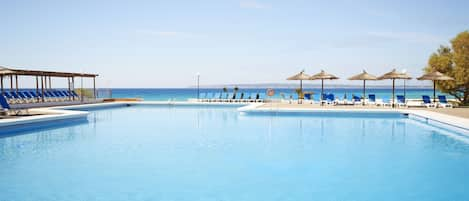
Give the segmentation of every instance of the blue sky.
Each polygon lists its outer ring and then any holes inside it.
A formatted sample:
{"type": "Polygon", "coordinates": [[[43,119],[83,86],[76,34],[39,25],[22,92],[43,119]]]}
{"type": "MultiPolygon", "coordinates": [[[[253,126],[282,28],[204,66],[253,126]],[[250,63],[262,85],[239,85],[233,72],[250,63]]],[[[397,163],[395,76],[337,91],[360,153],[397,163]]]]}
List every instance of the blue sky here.
{"type": "MultiPolygon", "coordinates": [[[[266,83],[271,82],[288,83],[285,78],[303,69],[308,73],[315,73],[323,69],[345,79],[365,69],[372,74],[380,75],[394,68],[407,70],[412,76],[420,75],[430,54],[442,44],[447,44],[457,33],[469,29],[468,1],[310,1],[227,0],[197,1],[42,1],[0,1],[0,65],[15,67],[62,71],[81,71],[99,73],[98,85],[102,87],[184,87],[195,84],[195,74],[200,71],[202,84],[266,83]]],[[[342,79],[332,83],[361,84],[342,79]]],[[[385,80],[375,84],[389,84],[385,80]]],[[[416,85],[421,82],[410,81],[416,85]]]]}

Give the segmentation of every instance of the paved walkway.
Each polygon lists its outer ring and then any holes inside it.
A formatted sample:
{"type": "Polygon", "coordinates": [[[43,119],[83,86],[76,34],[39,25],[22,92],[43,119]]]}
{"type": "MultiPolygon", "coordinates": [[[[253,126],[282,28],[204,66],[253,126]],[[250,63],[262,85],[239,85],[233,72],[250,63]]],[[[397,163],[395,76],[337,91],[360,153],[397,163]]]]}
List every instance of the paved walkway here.
{"type": "MultiPolygon", "coordinates": [[[[270,108],[272,107],[276,109],[279,108],[292,109],[290,108],[298,109],[315,108],[319,109],[320,108],[343,109],[352,109],[350,110],[359,109],[359,110],[366,109],[390,109],[390,107],[373,106],[351,105],[329,105],[321,106],[318,104],[312,104],[308,103],[300,104],[295,103],[291,104],[287,103],[265,103],[258,108],[270,108]]],[[[412,110],[419,110],[430,111],[448,115],[469,119],[469,108],[405,108],[403,107],[399,109],[412,110]]]]}

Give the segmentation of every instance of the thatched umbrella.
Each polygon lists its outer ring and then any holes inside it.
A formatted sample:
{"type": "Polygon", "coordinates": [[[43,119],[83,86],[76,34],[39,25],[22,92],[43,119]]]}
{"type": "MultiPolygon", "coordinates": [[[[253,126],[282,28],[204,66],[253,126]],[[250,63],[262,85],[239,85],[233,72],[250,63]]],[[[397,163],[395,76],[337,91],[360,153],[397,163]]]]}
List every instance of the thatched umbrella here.
{"type": "Polygon", "coordinates": [[[325,72],[324,70],[321,70],[321,72],[314,75],[310,77],[310,80],[321,80],[321,96],[320,94],[321,101],[322,103],[323,98],[324,80],[329,80],[338,79],[340,78],[336,76],[325,72]]]}
{"type": "Polygon", "coordinates": [[[310,76],[304,73],[304,70],[303,70],[297,74],[294,75],[286,79],[289,80],[299,80],[300,82],[300,89],[302,92],[302,81],[305,80],[309,80],[310,76]]]}
{"type": "MultiPolygon", "coordinates": [[[[369,74],[364,70],[363,71],[363,72],[357,75],[353,76],[347,79],[352,80],[363,80],[363,97],[365,100],[366,93],[365,89],[366,85],[366,80],[377,80],[377,77],[373,75],[369,74]]],[[[364,105],[364,100],[363,103],[364,105]]]]}
{"type": "Polygon", "coordinates": [[[433,82],[433,92],[434,90],[433,97],[435,103],[436,101],[436,82],[440,80],[442,81],[446,81],[453,80],[455,79],[451,77],[443,74],[443,73],[437,71],[433,71],[435,72],[427,73],[416,79],[421,80],[432,80],[433,82]]]}
{"type": "Polygon", "coordinates": [[[380,80],[389,79],[391,79],[393,81],[392,88],[392,107],[394,107],[395,100],[395,80],[398,79],[408,79],[409,76],[407,75],[396,71],[396,69],[393,69],[392,71],[385,74],[377,78],[380,80]]]}

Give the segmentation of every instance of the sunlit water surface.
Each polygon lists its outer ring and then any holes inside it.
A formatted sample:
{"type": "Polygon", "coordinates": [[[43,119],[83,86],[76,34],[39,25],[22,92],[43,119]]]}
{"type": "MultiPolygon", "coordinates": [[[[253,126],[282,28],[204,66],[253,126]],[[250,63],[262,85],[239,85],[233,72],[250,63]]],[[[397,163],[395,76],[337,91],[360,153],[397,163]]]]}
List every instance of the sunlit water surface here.
{"type": "Polygon", "coordinates": [[[338,115],[283,115],[269,114],[261,115],[239,114],[234,107],[216,107],[132,106],[128,107],[91,111],[87,122],[76,122],[43,128],[35,131],[3,132],[0,139],[0,201],[52,200],[173,200],[248,201],[273,200],[394,200],[469,200],[469,145],[453,133],[437,129],[397,115],[384,115],[376,117],[350,117],[338,115]]]}

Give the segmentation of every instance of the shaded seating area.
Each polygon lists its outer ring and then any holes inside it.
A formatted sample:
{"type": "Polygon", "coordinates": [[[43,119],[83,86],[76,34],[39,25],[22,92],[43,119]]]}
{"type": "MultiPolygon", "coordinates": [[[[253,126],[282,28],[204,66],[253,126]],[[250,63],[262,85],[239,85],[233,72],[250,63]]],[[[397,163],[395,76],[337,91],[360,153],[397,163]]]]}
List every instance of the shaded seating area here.
{"type": "Polygon", "coordinates": [[[0,93],[3,99],[12,107],[30,108],[37,107],[63,105],[97,102],[96,81],[97,74],[76,73],[32,70],[18,69],[9,68],[0,66],[0,93]],[[83,86],[83,79],[86,78],[92,79],[93,83],[93,87],[92,90],[86,90],[82,87],[77,89],[75,86],[75,81],[77,78],[81,80],[81,86],[83,86]],[[52,78],[57,79],[65,79],[67,82],[67,86],[62,86],[59,88],[53,88],[52,78]],[[27,78],[35,80],[35,87],[30,86],[26,87],[26,83],[20,83],[21,77],[25,80],[27,78]]]}

